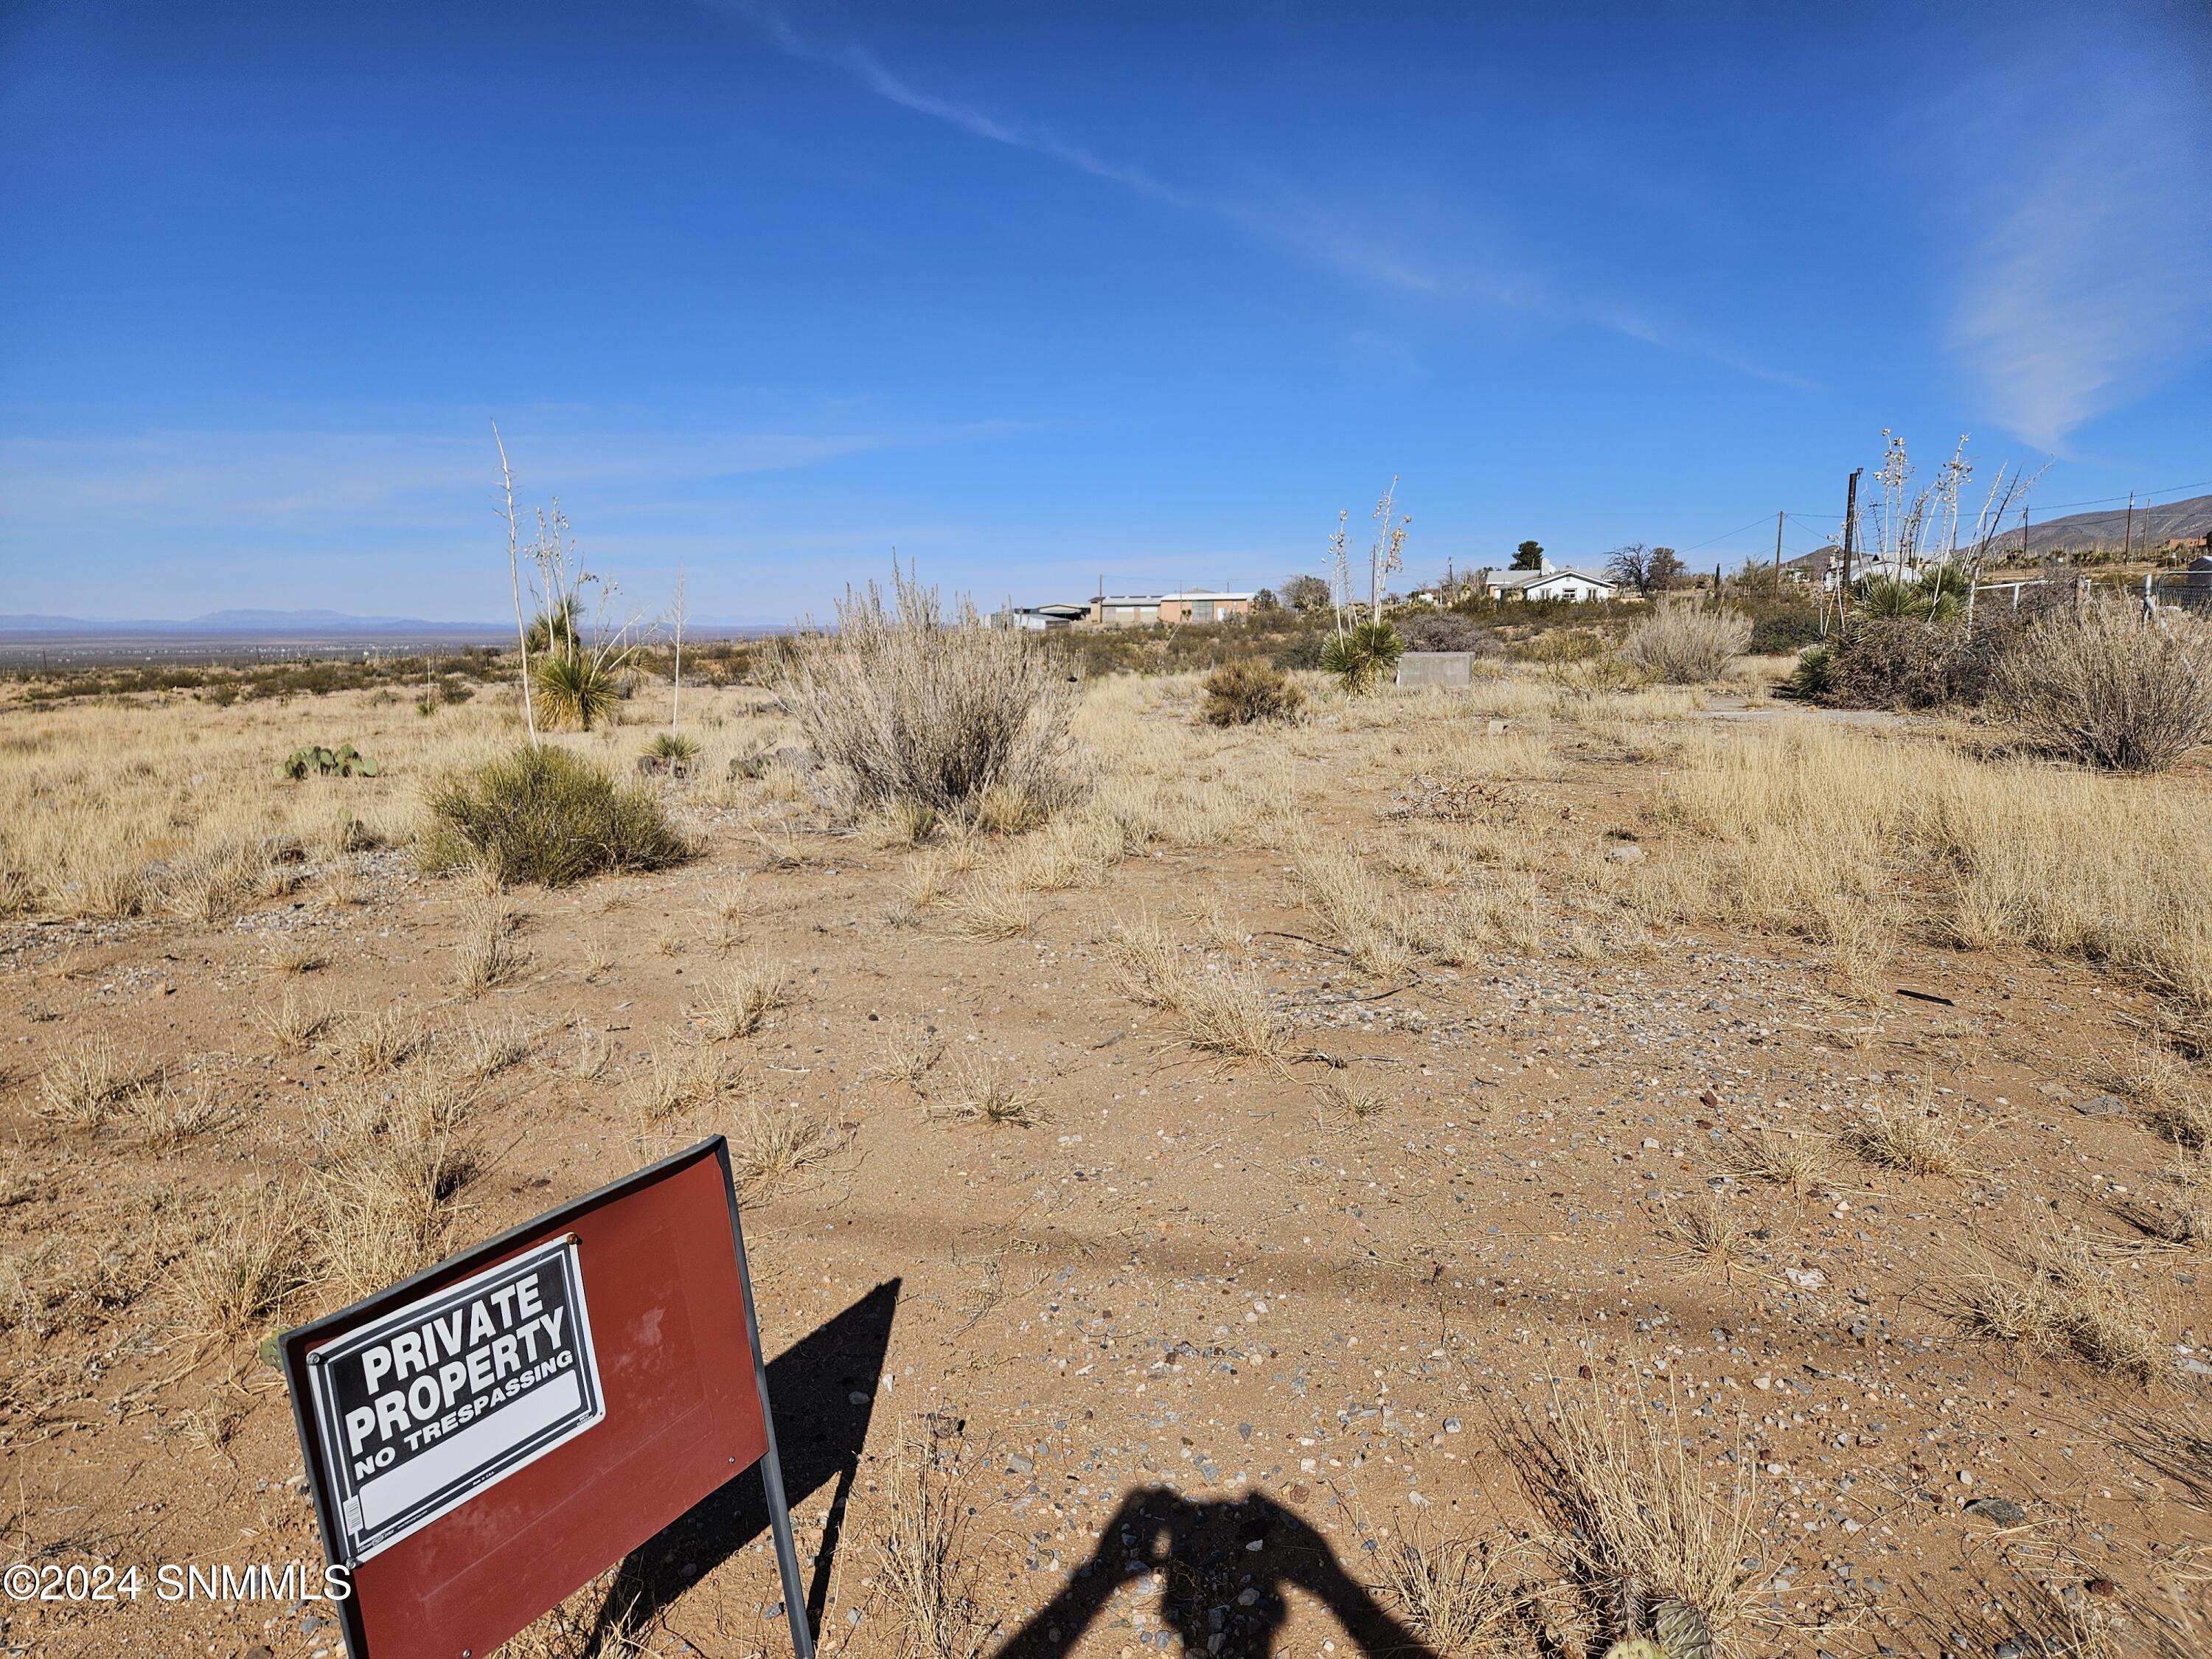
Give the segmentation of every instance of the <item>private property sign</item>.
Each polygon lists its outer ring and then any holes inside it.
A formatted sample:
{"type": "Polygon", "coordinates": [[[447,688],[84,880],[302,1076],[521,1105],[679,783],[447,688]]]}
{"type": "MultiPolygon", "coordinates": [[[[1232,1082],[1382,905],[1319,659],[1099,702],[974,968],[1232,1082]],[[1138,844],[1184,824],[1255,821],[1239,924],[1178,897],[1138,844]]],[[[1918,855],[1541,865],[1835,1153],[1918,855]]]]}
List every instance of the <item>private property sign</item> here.
{"type": "Polygon", "coordinates": [[[338,1553],[351,1567],[467,1501],[476,1492],[589,1429],[605,1416],[574,1237],[569,1235],[394,1311],[309,1354],[309,1378],[327,1467],[336,1476],[341,1528],[338,1553]]]}
{"type": "Polygon", "coordinates": [[[798,1659],[812,1658],[726,1144],[719,1136],[542,1216],[349,1308],[286,1334],[280,1343],[313,1495],[330,1561],[349,1568],[353,1595],[340,1605],[350,1659],[479,1659],[744,1470],[759,1464],[798,1659]]]}

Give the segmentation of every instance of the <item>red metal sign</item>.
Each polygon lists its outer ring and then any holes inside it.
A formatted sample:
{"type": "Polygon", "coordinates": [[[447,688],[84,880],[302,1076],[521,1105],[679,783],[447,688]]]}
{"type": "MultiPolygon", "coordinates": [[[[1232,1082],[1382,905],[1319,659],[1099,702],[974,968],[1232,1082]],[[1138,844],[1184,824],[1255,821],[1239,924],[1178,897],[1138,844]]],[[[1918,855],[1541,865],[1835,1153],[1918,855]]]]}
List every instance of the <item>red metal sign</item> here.
{"type": "Polygon", "coordinates": [[[544,1215],[349,1308],[285,1334],[281,1346],[318,1515],[331,1560],[350,1565],[353,1596],[342,1606],[352,1659],[479,1659],[742,1471],[761,1462],[799,1659],[811,1659],[726,1144],[719,1136],[544,1215]]]}

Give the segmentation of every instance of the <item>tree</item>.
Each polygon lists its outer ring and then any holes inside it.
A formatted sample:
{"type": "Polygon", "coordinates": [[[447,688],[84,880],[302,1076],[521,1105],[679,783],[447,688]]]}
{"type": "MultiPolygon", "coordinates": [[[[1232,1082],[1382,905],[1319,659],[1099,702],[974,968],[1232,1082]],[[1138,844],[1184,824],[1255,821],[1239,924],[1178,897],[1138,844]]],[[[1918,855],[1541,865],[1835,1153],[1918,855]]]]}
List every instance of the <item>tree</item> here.
{"type": "Polygon", "coordinates": [[[1540,543],[1530,538],[1518,544],[1511,568],[1516,570],[1541,570],[1543,563],[1544,550],[1540,543]]]}
{"type": "Polygon", "coordinates": [[[1272,590],[1263,587],[1255,592],[1251,603],[1251,608],[1254,612],[1273,612],[1281,608],[1277,597],[1272,590]]]}
{"type": "Polygon", "coordinates": [[[1300,574],[1289,576],[1284,580],[1278,595],[1279,602],[1287,609],[1301,612],[1316,612],[1329,609],[1332,602],[1329,584],[1322,577],[1300,574]]]}
{"type": "Polygon", "coordinates": [[[1625,587],[1632,587],[1646,599],[1666,590],[1683,567],[1673,550],[1665,547],[1648,548],[1643,544],[1630,544],[1616,550],[1607,558],[1606,571],[1625,587]]]}

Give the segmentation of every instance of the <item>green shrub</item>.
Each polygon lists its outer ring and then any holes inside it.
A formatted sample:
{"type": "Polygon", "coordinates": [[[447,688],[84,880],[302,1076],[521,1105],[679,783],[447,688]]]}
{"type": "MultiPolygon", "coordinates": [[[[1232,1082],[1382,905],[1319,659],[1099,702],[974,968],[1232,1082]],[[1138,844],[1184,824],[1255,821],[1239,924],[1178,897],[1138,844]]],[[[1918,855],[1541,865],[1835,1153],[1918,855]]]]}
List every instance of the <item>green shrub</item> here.
{"type": "Polygon", "coordinates": [[[677,762],[687,765],[696,763],[701,752],[699,743],[694,738],[678,732],[663,732],[656,734],[647,745],[646,754],[651,758],[677,762]]]}
{"type": "Polygon", "coordinates": [[[334,749],[323,746],[308,746],[296,750],[276,768],[278,779],[297,781],[310,775],[376,776],[380,769],[374,761],[360,754],[350,744],[343,744],[334,749]]]}
{"type": "Polygon", "coordinates": [[[1298,633],[1283,647],[1273,653],[1272,660],[1278,668],[1288,671],[1316,671],[1322,667],[1327,635],[1319,630],[1310,630],[1298,633]]]}
{"type": "Polygon", "coordinates": [[[1792,695],[1807,701],[1817,702],[1827,700],[1832,687],[1833,653],[1829,646],[1816,643],[1801,652],[1790,678],[1790,685],[1792,695]]]}
{"type": "Polygon", "coordinates": [[[1405,646],[1388,622],[1362,623],[1344,632],[1331,635],[1322,650],[1320,666],[1338,678],[1346,690],[1358,695],[1371,690],[1394,671],[1405,646]]]}
{"type": "Polygon", "coordinates": [[[1201,714],[1212,725],[1228,726],[1291,716],[1305,703],[1304,690],[1283,671],[1260,661],[1242,659],[1217,667],[1203,682],[1206,700],[1201,714]]]}
{"type": "Polygon", "coordinates": [[[430,819],[421,842],[421,863],[433,873],[472,866],[482,866],[504,883],[533,882],[550,888],[606,872],[659,869],[690,857],[693,848],[646,790],[618,784],[603,769],[559,748],[522,749],[439,779],[427,796],[430,819]]]}
{"type": "Polygon", "coordinates": [[[1750,655],[1771,655],[1797,652],[1819,644],[1822,638],[1819,618],[1815,612],[1808,610],[1782,611],[1755,618],[1746,651],[1750,655]]]}

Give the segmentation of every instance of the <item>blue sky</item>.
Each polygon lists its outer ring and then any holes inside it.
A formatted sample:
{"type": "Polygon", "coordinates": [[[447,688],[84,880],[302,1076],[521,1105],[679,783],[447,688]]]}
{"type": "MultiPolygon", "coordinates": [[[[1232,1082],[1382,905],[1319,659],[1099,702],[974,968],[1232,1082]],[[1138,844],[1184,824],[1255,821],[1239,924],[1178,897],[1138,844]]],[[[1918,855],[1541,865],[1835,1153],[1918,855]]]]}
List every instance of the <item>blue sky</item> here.
{"type": "Polygon", "coordinates": [[[1776,509],[1801,551],[1835,525],[1845,476],[1898,428],[1931,471],[1963,431],[1981,468],[2054,459],[2038,508],[2212,483],[2212,10],[2203,5],[1814,7],[769,4],[117,5],[0,5],[0,526],[11,610],[117,617],[267,605],[460,619],[498,617],[507,580],[489,421],[499,418],[528,501],[559,494],[587,560],[651,611],[685,566],[695,614],[787,621],[905,556],[945,585],[1025,601],[1169,584],[1259,585],[1318,564],[1340,507],[1358,525],[1394,473],[1412,519],[1411,572],[1504,562],[1524,537],[1586,562],[1625,540],[1674,544],[1697,566],[1771,549],[1776,509]]]}

